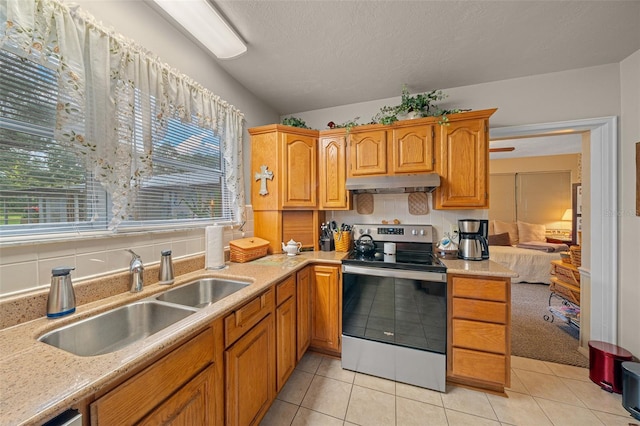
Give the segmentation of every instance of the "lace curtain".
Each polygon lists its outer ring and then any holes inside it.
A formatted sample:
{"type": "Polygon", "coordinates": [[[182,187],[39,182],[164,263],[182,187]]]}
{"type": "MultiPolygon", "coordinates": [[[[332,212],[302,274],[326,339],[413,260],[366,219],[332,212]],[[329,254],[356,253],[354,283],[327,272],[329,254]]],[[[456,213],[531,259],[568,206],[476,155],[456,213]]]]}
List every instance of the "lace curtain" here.
{"type": "Polygon", "coordinates": [[[5,23],[5,29],[0,39],[0,46],[19,50],[26,56],[57,67],[59,91],[55,136],[56,140],[75,152],[111,196],[113,205],[113,216],[108,229],[115,229],[120,222],[128,216],[128,208],[134,202],[141,178],[151,175],[152,140],[163,137],[170,111],[177,111],[179,118],[188,123],[195,115],[201,127],[211,129],[220,136],[225,165],[226,185],[231,194],[233,218],[236,223],[245,221],[242,163],[242,130],[244,114],[194,81],[161,61],[158,57],[130,40],[100,25],[87,13],[76,7],[70,7],[54,0],[0,0],[0,16],[5,23]],[[134,109],[139,107],[143,114],[142,135],[142,147],[134,142],[134,109]],[[154,110],[150,106],[151,98],[156,100],[154,110]]]}

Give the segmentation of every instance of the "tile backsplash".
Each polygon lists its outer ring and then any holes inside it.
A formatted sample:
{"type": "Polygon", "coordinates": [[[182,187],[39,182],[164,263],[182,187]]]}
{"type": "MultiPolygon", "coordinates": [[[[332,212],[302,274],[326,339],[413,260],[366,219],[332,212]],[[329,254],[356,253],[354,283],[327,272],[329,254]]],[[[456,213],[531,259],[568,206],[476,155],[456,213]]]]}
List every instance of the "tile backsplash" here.
{"type": "MultiPolygon", "coordinates": [[[[171,249],[173,260],[204,253],[204,228],[179,231],[136,232],[124,235],[116,235],[18,245],[0,248],[0,298],[42,289],[50,285],[51,268],[59,266],[69,266],[77,268],[72,272],[73,283],[114,273],[127,271],[131,256],[125,249],[131,249],[140,255],[145,266],[159,263],[161,250],[171,249]]],[[[431,224],[435,231],[434,240],[438,241],[460,219],[470,218],[477,219],[487,219],[488,210],[433,210],[429,208],[426,215],[412,215],[409,210],[408,194],[374,194],[373,214],[363,215],[357,213],[357,195],[354,199],[355,209],[348,211],[326,211],[326,219],[348,224],[362,223],[371,224],[397,219],[404,224],[431,224]]],[[[245,236],[253,236],[253,213],[251,206],[247,206],[247,222],[244,228],[245,236]]],[[[228,227],[224,233],[224,242],[227,247],[229,241],[244,236],[239,230],[228,227]]],[[[428,195],[429,207],[433,205],[431,194],[428,195]]]]}
{"type": "Polygon", "coordinates": [[[488,210],[432,210],[432,194],[428,194],[428,206],[426,214],[417,215],[411,214],[409,206],[409,194],[402,194],[374,194],[373,199],[374,208],[372,214],[363,215],[357,213],[358,196],[354,196],[354,209],[349,211],[337,211],[327,212],[326,220],[334,220],[338,223],[353,224],[359,223],[368,224],[380,224],[384,220],[392,223],[395,218],[403,224],[428,224],[434,227],[434,241],[439,241],[445,232],[450,232],[452,226],[456,226],[459,219],[488,219],[488,210]]]}
{"type": "MultiPolygon", "coordinates": [[[[73,283],[127,270],[132,256],[125,249],[130,249],[140,255],[145,266],[159,263],[161,250],[171,249],[173,260],[198,254],[203,254],[205,245],[205,228],[173,231],[138,232],[118,235],[92,236],[81,239],[70,239],[58,241],[19,244],[0,248],[0,298],[19,294],[48,287],[50,283],[51,269],[58,266],[69,266],[77,268],[72,272],[73,283]]],[[[224,233],[224,243],[227,247],[229,241],[244,236],[240,230],[226,227],[224,233]]],[[[247,206],[247,222],[244,227],[245,236],[253,236],[253,215],[251,206],[247,206]]]]}

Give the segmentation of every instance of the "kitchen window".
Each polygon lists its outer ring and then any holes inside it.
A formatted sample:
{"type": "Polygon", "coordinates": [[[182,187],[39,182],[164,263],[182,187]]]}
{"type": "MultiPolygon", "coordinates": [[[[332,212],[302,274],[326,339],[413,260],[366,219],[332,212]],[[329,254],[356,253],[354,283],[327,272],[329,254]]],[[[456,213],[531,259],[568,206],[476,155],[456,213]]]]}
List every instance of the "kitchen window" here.
{"type": "MultiPolygon", "coordinates": [[[[0,49],[0,72],[3,82],[0,86],[0,236],[37,235],[51,233],[106,231],[113,214],[109,194],[87,169],[77,155],[54,139],[58,90],[56,64],[42,64],[11,51],[0,49]]],[[[232,220],[231,203],[225,177],[220,137],[210,129],[200,127],[194,116],[190,123],[176,117],[168,117],[164,130],[154,134],[151,173],[139,179],[136,199],[118,226],[119,231],[143,226],[147,229],[156,226],[171,227],[232,220]]],[[[149,95],[149,102],[140,102],[146,95],[136,89],[135,126],[131,133],[136,151],[143,151],[143,127],[158,125],[147,120],[155,120],[155,99],[149,95]],[[154,111],[143,111],[150,107],[154,111]]]]}

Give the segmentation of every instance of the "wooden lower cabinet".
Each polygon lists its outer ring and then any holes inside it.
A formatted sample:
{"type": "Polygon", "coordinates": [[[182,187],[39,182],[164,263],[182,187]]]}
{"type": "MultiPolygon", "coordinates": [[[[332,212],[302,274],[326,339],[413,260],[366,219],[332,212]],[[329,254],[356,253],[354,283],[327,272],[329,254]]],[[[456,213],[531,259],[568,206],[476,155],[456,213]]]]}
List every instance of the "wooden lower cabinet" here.
{"type": "Polygon", "coordinates": [[[340,355],[341,351],[341,319],[342,311],[341,306],[342,296],[340,274],[340,266],[336,265],[319,265],[313,265],[313,271],[311,277],[311,341],[310,345],[313,349],[331,354],[340,355]]]}
{"type": "Polygon", "coordinates": [[[225,366],[225,425],[258,425],[268,410],[275,397],[275,346],[274,323],[273,315],[269,314],[250,330],[240,338],[224,352],[225,366]]]}
{"type": "Polygon", "coordinates": [[[311,328],[312,324],[311,311],[312,307],[311,300],[311,284],[313,266],[307,266],[296,273],[296,283],[297,287],[296,291],[297,341],[297,361],[300,361],[309,347],[311,340],[311,328]]]}
{"type": "Polygon", "coordinates": [[[92,425],[125,425],[136,424],[141,421],[148,424],[166,423],[172,421],[177,425],[203,424],[196,419],[212,419],[214,414],[213,367],[209,366],[213,363],[213,344],[214,336],[210,328],[196,336],[93,402],[90,406],[90,419],[92,425]],[[167,421],[158,422],[159,418],[167,421]]]}
{"type": "Polygon", "coordinates": [[[510,386],[510,359],[511,353],[510,332],[511,314],[510,279],[506,278],[448,274],[448,316],[447,381],[500,392],[504,392],[504,388],[510,386]]]}
{"type": "Polygon", "coordinates": [[[280,391],[295,368],[297,362],[296,331],[296,275],[291,275],[276,286],[276,298],[277,302],[275,323],[276,321],[276,392],[280,391]]]}
{"type": "Polygon", "coordinates": [[[205,425],[209,425],[214,424],[214,416],[210,409],[212,401],[214,397],[214,367],[210,366],[197,376],[185,385],[140,422],[141,426],[162,425],[182,426],[205,425]]]}

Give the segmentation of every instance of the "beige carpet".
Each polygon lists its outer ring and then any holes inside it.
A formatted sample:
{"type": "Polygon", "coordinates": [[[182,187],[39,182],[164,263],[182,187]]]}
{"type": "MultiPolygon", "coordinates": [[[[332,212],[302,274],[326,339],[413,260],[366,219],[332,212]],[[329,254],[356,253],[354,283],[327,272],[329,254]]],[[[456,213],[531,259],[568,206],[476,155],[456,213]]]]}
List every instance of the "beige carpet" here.
{"type": "Polygon", "coordinates": [[[529,358],[588,368],[588,358],[577,351],[578,345],[579,330],[556,319],[552,322],[544,321],[543,316],[548,314],[549,294],[548,285],[519,283],[512,285],[512,355],[529,358]]]}

